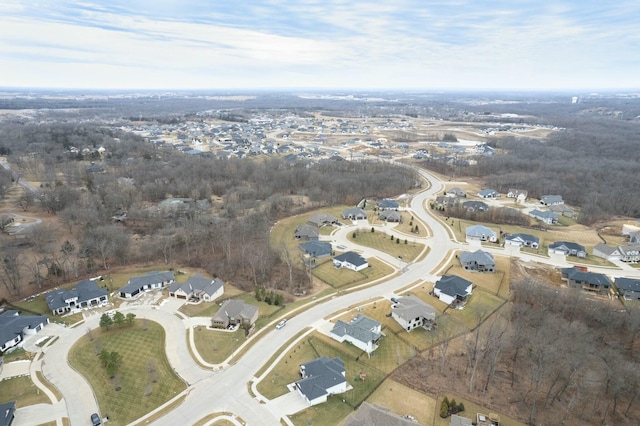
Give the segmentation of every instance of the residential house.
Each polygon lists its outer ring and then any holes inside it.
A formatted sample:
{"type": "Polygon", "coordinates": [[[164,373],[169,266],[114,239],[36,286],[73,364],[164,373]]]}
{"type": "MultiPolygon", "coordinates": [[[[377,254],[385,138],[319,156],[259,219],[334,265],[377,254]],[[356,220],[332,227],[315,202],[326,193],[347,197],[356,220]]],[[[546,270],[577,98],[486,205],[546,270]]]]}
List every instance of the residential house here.
{"type": "Polygon", "coordinates": [[[379,219],[387,222],[391,222],[398,223],[402,222],[402,217],[400,212],[399,211],[389,210],[385,210],[380,213],[379,218],[379,219]]]}
{"type": "Polygon", "coordinates": [[[564,268],[560,269],[562,278],[563,280],[567,281],[569,287],[571,288],[582,289],[591,292],[602,294],[607,294],[611,286],[611,282],[604,274],[588,272],[574,267],[564,268]]]}
{"type": "Polygon", "coordinates": [[[169,286],[169,295],[177,298],[191,300],[189,299],[201,300],[206,302],[210,302],[222,296],[224,292],[224,283],[218,278],[213,279],[205,277],[199,274],[197,274],[188,278],[185,283],[179,283],[175,282],[169,286]]]}
{"type": "Polygon", "coordinates": [[[300,365],[300,373],[303,378],[295,382],[295,387],[300,394],[309,405],[315,405],[321,403],[326,402],[329,395],[342,393],[348,391],[348,384],[346,377],[344,363],[339,357],[331,358],[324,356],[304,364],[300,365]]]}
{"type": "Polygon", "coordinates": [[[334,257],[333,261],[335,268],[340,268],[344,267],[355,271],[359,271],[369,266],[365,258],[358,254],[352,251],[349,251],[334,257]]]}
{"type": "Polygon", "coordinates": [[[451,207],[457,204],[459,200],[459,198],[455,196],[437,196],[435,202],[435,206],[440,208],[447,207],[451,207]]]}
{"type": "Polygon", "coordinates": [[[541,211],[536,209],[529,212],[529,215],[534,218],[541,221],[546,224],[550,225],[557,224],[558,220],[558,215],[550,211],[541,211]]]}
{"type": "Polygon", "coordinates": [[[472,282],[455,275],[445,275],[439,280],[438,280],[434,286],[434,295],[438,297],[440,300],[449,305],[455,303],[461,306],[465,303],[468,297],[472,292],[472,282]]]}
{"type": "Polygon", "coordinates": [[[575,218],[576,214],[574,209],[568,205],[564,204],[557,204],[549,206],[549,210],[554,213],[558,215],[561,215],[566,217],[575,218]]]}
{"type": "Polygon", "coordinates": [[[626,299],[636,300],[640,300],[640,279],[636,278],[616,277],[614,282],[618,293],[626,299]]]}
{"type": "Polygon", "coordinates": [[[474,424],[471,419],[454,414],[452,414],[450,420],[449,426],[471,426],[474,424]]]}
{"type": "Polygon", "coordinates": [[[465,190],[455,187],[457,188],[452,188],[446,191],[444,195],[451,197],[466,197],[467,194],[465,190]]]}
{"type": "Polygon", "coordinates": [[[539,238],[529,234],[519,233],[517,234],[509,234],[505,236],[505,244],[512,245],[520,247],[522,246],[537,249],[539,245],[539,238]]]}
{"type": "Polygon", "coordinates": [[[333,254],[332,246],[330,242],[316,241],[309,241],[301,244],[299,246],[303,252],[311,257],[316,258],[321,258],[329,256],[333,254]]]}
{"type": "Polygon", "coordinates": [[[564,201],[561,195],[543,195],[540,199],[540,204],[547,206],[557,205],[562,204],[564,204],[564,201]]]}
{"type": "Polygon", "coordinates": [[[388,408],[375,404],[371,404],[365,401],[360,404],[360,405],[357,411],[351,414],[344,422],[344,426],[416,426],[417,424],[415,420],[407,416],[401,416],[391,412],[388,408]]]}
{"type": "Polygon", "coordinates": [[[11,401],[6,403],[0,404],[0,426],[11,426],[14,420],[16,410],[16,406],[15,401],[11,401]]]}
{"type": "Polygon", "coordinates": [[[95,281],[86,279],[77,284],[72,290],[60,289],[47,292],[45,296],[45,300],[52,313],[57,315],[77,309],[104,306],[108,303],[108,293],[106,289],[98,287],[95,281]]]}
{"type": "Polygon", "coordinates": [[[473,225],[466,228],[466,237],[467,241],[474,240],[493,242],[497,242],[497,233],[489,228],[483,225],[473,225]]]}
{"type": "Polygon", "coordinates": [[[478,250],[474,252],[465,251],[460,253],[458,257],[462,267],[466,270],[470,271],[483,273],[486,272],[495,272],[496,266],[493,256],[487,252],[482,250],[478,250]]]}
{"type": "Polygon", "coordinates": [[[345,219],[358,220],[362,220],[367,219],[368,216],[366,212],[361,208],[356,208],[358,207],[354,208],[351,208],[347,209],[342,212],[342,218],[345,219]]]}
{"type": "Polygon", "coordinates": [[[595,244],[592,254],[610,261],[621,261],[629,263],[636,263],[640,261],[640,245],[637,244],[624,246],[609,246],[603,243],[595,244]]]}
{"type": "Polygon", "coordinates": [[[315,240],[319,239],[319,232],[318,227],[306,224],[296,226],[296,228],[294,232],[295,239],[315,240]]]}
{"type": "Polygon", "coordinates": [[[135,296],[140,293],[162,288],[173,283],[175,279],[173,271],[166,271],[164,272],[150,272],[142,276],[131,277],[126,285],[119,289],[119,295],[123,298],[130,298],[135,296]]]}
{"type": "Polygon", "coordinates": [[[381,335],[381,323],[365,316],[358,314],[348,323],[341,320],[338,320],[330,332],[330,337],[341,343],[346,341],[352,344],[368,354],[374,351],[378,348],[381,335]]]}
{"type": "Polygon", "coordinates": [[[338,218],[330,214],[324,213],[319,213],[321,214],[316,214],[310,217],[307,221],[308,225],[312,225],[317,227],[328,226],[332,225],[338,222],[338,218]]]}
{"type": "Polygon", "coordinates": [[[230,299],[223,302],[223,303],[212,319],[212,327],[219,328],[227,328],[231,326],[236,325],[246,328],[252,326],[256,321],[258,317],[258,307],[248,304],[241,300],[230,299]]]}
{"type": "Polygon", "coordinates": [[[382,211],[387,210],[398,210],[399,208],[399,204],[395,200],[387,199],[382,199],[377,202],[377,208],[382,211]]]}
{"type": "Polygon", "coordinates": [[[585,247],[579,244],[571,242],[562,241],[558,241],[549,245],[548,250],[549,254],[562,254],[566,256],[576,256],[580,258],[585,258],[587,255],[585,247]]]}
{"type": "MultiPolygon", "coordinates": [[[[0,353],[3,353],[13,348],[21,346],[26,335],[32,335],[37,333],[43,329],[45,325],[49,323],[49,319],[45,316],[23,315],[19,315],[19,312],[15,310],[8,310],[0,313],[0,353]]],[[[2,417],[0,412],[0,418],[2,417]]]]}
{"type": "Polygon", "coordinates": [[[478,197],[488,199],[492,199],[499,198],[500,196],[499,192],[493,189],[484,189],[480,191],[477,194],[478,197]]]}
{"type": "Polygon", "coordinates": [[[516,199],[516,202],[525,202],[528,197],[528,191],[526,190],[510,188],[506,194],[507,198],[512,198],[516,199]]]}
{"type": "Polygon", "coordinates": [[[636,231],[629,233],[629,242],[632,243],[640,243],[640,231],[636,231]]]}
{"type": "Polygon", "coordinates": [[[404,330],[410,331],[418,327],[423,327],[430,330],[435,323],[436,313],[435,309],[414,295],[397,298],[397,302],[392,305],[391,310],[392,318],[396,320],[404,330]]]}
{"type": "Polygon", "coordinates": [[[467,211],[472,212],[478,211],[479,212],[485,212],[489,210],[489,207],[487,203],[480,201],[467,201],[462,203],[462,207],[466,209],[467,211]]]}

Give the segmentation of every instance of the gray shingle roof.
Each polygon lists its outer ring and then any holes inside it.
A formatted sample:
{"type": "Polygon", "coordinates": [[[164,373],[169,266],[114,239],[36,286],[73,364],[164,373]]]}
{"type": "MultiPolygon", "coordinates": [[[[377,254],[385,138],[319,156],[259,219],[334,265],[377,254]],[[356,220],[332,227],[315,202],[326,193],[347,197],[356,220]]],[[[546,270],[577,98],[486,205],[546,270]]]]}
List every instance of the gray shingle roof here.
{"type": "Polygon", "coordinates": [[[616,277],[615,280],[615,284],[617,288],[621,291],[625,291],[640,292],[640,279],[629,278],[623,277],[616,277]]]}
{"type": "Polygon", "coordinates": [[[398,316],[406,321],[410,321],[412,319],[422,317],[431,320],[435,319],[436,310],[413,294],[408,296],[400,297],[395,305],[393,305],[392,309],[398,316]]]}
{"type": "Polygon", "coordinates": [[[303,251],[311,256],[315,257],[319,257],[329,255],[332,253],[332,247],[330,242],[314,241],[308,241],[310,242],[301,243],[299,246],[303,251]]]}
{"type": "Polygon", "coordinates": [[[218,311],[213,317],[213,320],[219,319],[224,321],[228,318],[234,320],[239,317],[245,319],[249,319],[253,317],[258,310],[258,307],[248,304],[241,300],[230,299],[224,302],[218,311]]]}
{"type": "Polygon", "coordinates": [[[132,277],[126,285],[119,289],[119,292],[130,293],[142,289],[146,285],[151,285],[174,280],[174,274],[172,271],[158,272],[154,271],[142,276],[132,277]]]}
{"type": "Polygon", "coordinates": [[[341,337],[345,335],[351,336],[355,339],[364,343],[368,343],[380,339],[381,334],[374,330],[380,327],[381,323],[362,315],[357,315],[348,323],[338,320],[331,331],[331,333],[341,337]]]}
{"type": "Polygon", "coordinates": [[[478,250],[474,252],[467,252],[467,251],[459,253],[459,258],[462,263],[466,263],[473,262],[477,263],[479,265],[496,265],[493,256],[489,253],[482,250],[478,250]]]}
{"type": "Polygon", "coordinates": [[[46,316],[23,315],[19,315],[19,312],[14,310],[9,310],[0,314],[0,346],[11,340],[14,340],[18,336],[22,336],[24,328],[32,329],[43,323],[46,324],[48,320],[46,316]]]}
{"type": "Polygon", "coordinates": [[[449,296],[454,297],[458,296],[463,297],[469,294],[466,290],[470,284],[472,286],[472,282],[460,277],[453,275],[445,275],[435,284],[434,288],[438,289],[443,293],[449,296]]]}
{"type": "Polygon", "coordinates": [[[466,229],[466,235],[468,236],[479,237],[486,237],[491,235],[493,236],[497,236],[496,232],[489,228],[483,225],[471,225],[473,226],[468,226],[466,229]]]}
{"type": "Polygon", "coordinates": [[[106,289],[98,287],[94,280],[83,280],[76,285],[73,290],[67,290],[63,289],[50,291],[45,295],[45,299],[50,309],[53,311],[67,306],[66,300],[77,297],[76,305],[82,303],[105,296],[107,296],[108,293],[106,289]]]}
{"type": "Polygon", "coordinates": [[[345,261],[357,267],[367,263],[366,259],[360,255],[354,252],[349,251],[334,257],[334,259],[341,262],[345,261]]]}
{"type": "Polygon", "coordinates": [[[310,401],[327,394],[327,389],[347,381],[343,374],[345,372],[344,363],[339,357],[330,359],[324,356],[301,365],[301,367],[304,371],[304,378],[296,382],[299,389],[310,401]]]}
{"type": "Polygon", "coordinates": [[[606,288],[610,287],[611,283],[609,279],[603,274],[596,273],[584,271],[580,270],[575,267],[571,267],[569,268],[562,268],[561,270],[562,274],[566,274],[569,279],[574,281],[585,282],[595,286],[605,287],[606,288]]]}
{"type": "Polygon", "coordinates": [[[197,274],[188,278],[186,283],[173,283],[168,290],[173,293],[181,288],[187,294],[202,292],[204,292],[209,295],[212,295],[222,287],[224,283],[219,278],[213,279],[206,278],[199,274],[197,274]]]}

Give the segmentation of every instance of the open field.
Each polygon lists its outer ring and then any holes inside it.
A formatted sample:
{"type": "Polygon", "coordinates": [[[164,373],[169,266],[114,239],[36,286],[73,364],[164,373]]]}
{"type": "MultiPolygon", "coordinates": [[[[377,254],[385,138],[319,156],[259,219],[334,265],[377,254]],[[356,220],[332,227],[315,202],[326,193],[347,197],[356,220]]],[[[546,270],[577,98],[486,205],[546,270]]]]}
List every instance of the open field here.
{"type": "Polygon", "coordinates": [[[41,392],[35,384],[34,384],[29,376],[19,376],[6,379],[0,382],[0,403],[15,401],[17,409],[18,408],[42,403],[47,404],[51,402],[44,392],[41,392]]]}
{"type": "Polygon", "coordinates": [[[348,234],[348,240],[356,244],[372,248],[388,254],[396,258],[401,256],[403,261],[407,262],[415,260],[417,256],[421,253],[424,248],[424,244],[417,243],[409,237],[391,232],[395,239],[392,241],[389,235],[381,232],[370,232],[370,229],[359,229],[356,233],[355,239],[352,232],[348,234]],[[405,245],[405,239],[407,242],[405,245]],[[398,238],[400,242],[398,243],[398,238]]]}
{"type": "Polygon", "coordinates": [[[164,352],[165,342],[164,329],[156,322],[135,320],[133,327],[105,331],[97,329],[92,332],[95,341],[90,341],[87,335],[83,337],[69,351],[69,363],[84,376],[91,385],[99,402],[101,412],[109,412],[110,424],[124,425],[140,417],[169,400],[187,387],[175,373],[169,363],[164,352]],[[122,355],[123,361],[114,379],[110,379],[96,354],[96,348],[117,352],[122,355]]]}
{"type": "Polygon", "coordinates": [[[329,259],[320,264],[313,269],[313,275],[325,282],[336,289],[343,289],[344,287],[361,284],[368,282],[373,281],[393,273],[393,268],[386,264],[374,258],[367,259],[369,267],[359,271],[354,271],[347,268],[336,268],[331,259],[329,259]]]}

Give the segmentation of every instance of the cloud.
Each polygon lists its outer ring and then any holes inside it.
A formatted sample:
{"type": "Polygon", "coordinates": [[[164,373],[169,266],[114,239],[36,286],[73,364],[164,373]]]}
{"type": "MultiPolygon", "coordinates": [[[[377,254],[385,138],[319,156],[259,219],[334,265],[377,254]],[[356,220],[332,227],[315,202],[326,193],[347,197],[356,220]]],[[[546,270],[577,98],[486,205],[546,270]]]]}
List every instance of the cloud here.
{"type": "Polygon", "coordinates": [[[416,0],[382,1],[336,0],[256,0],[249,2],[182,0],[97,1],[45,0],[37,5],[27,0],[7,0],[0,5],[0,49],[5,85],[24,86],[65,86],[76,84],[86,87],[168,88],[265,87],[458,88],[534,88],[638,86],[640,62],[634,52],[638,51],[640,36],[636,28],[640,18],[640,5],[630,1],[619,1],[615,5],[589,0],[580,3],[551,1],[493,2],[488,3],[466,0],[425,2],[416,0]],[[50,68],[53,72],[31,72],[50,68]]]}

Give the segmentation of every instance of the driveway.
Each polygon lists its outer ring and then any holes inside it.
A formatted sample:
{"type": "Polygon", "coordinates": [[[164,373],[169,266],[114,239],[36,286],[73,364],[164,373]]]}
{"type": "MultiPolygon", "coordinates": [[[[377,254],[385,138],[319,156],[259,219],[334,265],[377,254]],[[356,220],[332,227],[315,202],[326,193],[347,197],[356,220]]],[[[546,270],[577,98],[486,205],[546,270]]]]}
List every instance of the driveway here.
{"type": "Polygon", "coordinates": [[[294,414],[309,407],[307,403],[298,391],[294,390],[267,402],[266,407],[276,418],[281,418],[288,415],[294,414]]]}

